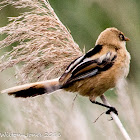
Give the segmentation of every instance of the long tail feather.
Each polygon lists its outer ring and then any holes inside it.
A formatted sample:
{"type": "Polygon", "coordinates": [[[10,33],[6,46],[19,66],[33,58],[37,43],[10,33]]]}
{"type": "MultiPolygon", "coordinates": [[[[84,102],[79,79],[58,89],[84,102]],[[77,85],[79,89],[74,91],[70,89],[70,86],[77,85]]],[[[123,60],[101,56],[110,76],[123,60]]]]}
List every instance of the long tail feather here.
{"type": "Polygon", "coordinates": [[[59,89],[60,87],[58,79],[60,78],[58,78],[56,79],[50,80],[39,82],[27,84],[19,86],[14,87],[1,91],[1,93],[7,93],[9,95],[14,95],[16,97],[22,97],[24,98],[29,97],[33,97],[39,95],[45,94],[46,93],[48,94],[54,91],[59,89]]]}

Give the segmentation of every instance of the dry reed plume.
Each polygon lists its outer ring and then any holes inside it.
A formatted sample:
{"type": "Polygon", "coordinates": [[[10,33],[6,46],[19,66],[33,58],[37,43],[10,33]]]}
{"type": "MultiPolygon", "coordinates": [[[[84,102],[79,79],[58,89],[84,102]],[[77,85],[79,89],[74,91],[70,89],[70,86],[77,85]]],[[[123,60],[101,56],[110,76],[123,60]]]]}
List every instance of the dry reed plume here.
{"type": "Polygon", "coordinates": [[[33,1],[29,0],[9,0],[5,1],[0,2],[1,8],[8,5],[12,5],[16,8],[27,8],[30,12],[25,12],[17,17],[10,17],[9,20],[10,23],[6,26],[0,28],[0,34],[4,34],[8,35],[0,42],[0,48],[11,46],[12,50],[6,53],[0,59],[0,72],[9,67],[12,67],[17,64],[22,64],[22,67],[20,69],[20,76],[22,73],[22,78],[24,82],[29,81],[35,81],[53,78],[60,75],[63,71],[66,66],[74,59],[78,56],[82,54],[78,46],[74,41],[70,33],[69,32],[57,17],[48,2],[46,2],[47,5],[40,1],[36,0],[33,1]]]}

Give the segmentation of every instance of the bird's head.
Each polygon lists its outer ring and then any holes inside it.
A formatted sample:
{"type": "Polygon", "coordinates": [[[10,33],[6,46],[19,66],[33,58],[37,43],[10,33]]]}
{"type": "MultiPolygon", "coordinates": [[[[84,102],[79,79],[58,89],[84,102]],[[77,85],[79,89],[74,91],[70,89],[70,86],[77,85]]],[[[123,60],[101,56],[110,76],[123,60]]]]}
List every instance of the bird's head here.
{"type": "Polygon", "coordinates": [[[128,42],[129,40],[129,38],[125,37],[123,33],[116,28],[112,27],[113,28],[108,28],[106,29],[102,32],[101,33],[98,38],[96,42],[96,46],[97,44],[104,45],[109,45],[121,47],[125,46],[127,40],[128,42]]]}

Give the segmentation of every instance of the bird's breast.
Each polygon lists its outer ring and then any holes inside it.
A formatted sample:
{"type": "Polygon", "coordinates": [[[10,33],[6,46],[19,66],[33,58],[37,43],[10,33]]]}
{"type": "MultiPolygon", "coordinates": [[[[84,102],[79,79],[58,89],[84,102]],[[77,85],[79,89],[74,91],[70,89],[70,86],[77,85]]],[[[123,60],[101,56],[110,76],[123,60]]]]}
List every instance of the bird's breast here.
{"type": "Polygon", "coordinates": [[[77,81],[72,84],[67,88],[64,90],[75,92],[79,92],[81,95],[86,96],[93,96],[95,99],[98,95],[99,96],[105,92],[107,90],[116,86],[117,83],[120,78],[124,78],[128,75],[129,71],[130,55],[127,51],[120,51],[117,55],[117,57],[112,67],[107,70],[100,73],[92,77],[88,78],[78,81],[77,81]]]}
{"type": "Polygon", "coordinates": [[[119,80],[121,78],[126,78],[129,72],[130,62],[130,55],[128,51],[126,50],[123,51],[119,53],[118,54],[118,58],[116,64],[115,63],[116,69],[116,73],[117,71],[116,76],[116,80],[119,80]]]}

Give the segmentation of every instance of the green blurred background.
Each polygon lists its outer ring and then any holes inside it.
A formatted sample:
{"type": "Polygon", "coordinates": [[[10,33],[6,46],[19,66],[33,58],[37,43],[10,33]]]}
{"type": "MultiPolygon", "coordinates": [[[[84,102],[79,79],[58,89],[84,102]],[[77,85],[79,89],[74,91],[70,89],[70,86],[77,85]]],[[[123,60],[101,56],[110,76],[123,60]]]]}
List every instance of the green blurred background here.
{"type": "MultiPolygon", "coordinates": [[[[81,49],[85,49],[86,51],[93,47],[97,38],[101,31],[108,27],[115,27],[122,31],[126,36],[130,38],[130,40],[127,44],[127,48],[131,55],[131,66],[130,73],[128,77],[129,81],[135,85],[137,91],[139,91],[140,79],[140,55],[139,57],[140,51],[140,38],[139,40],[140,34],[140,1],[138,0],[81,0],[58,0],[60,1],[53,0],[49,0],[49,1],[55,12],[65,26],[70,30],[72,35],[74,39],[79,45],[81,49]]],[[[18,111],[15,111],[17,106],[10,102],[10,105],[14,105],[14,109],[11,112],[6,105],[6,109],[5,107],[6,113],[2,108],[12,99],[4,97],[0,99],[0,109],[3,111],[0,115],[0,122],[2,122],[1,129],[6,130],[3,126],[11,124],[14,125],[14,124],[7,116],[7,111],[9,115],[14,114],[14,110],[18,116],[20,116],[18,111]]],[[[8,6],[0,11],[0,27],[5,26],[8,22],[7,17],[17,16],[21,13],[27,10],[18,10],[11,6],[8,6]]],[[[1,74],[0,81],[1,84],[0,89],[6,87],[6,79],[12,75],[13,75],[13,72],[9,71],[6,73],[1,74]]],[[[2,55],[5,50],[1,49],[0,55],[2,55]]],[[[84,98],[80,97],[81,102],[84,102],[84,98]]],[[[5,36],[0,36],[1,41],[5,36]]],[[[140,103],[136,105],[138,109],[140,103]]],[[[115,98],[111,96],[108,98],[115,98]]],[[[108,93],[107,96],[110,96],[108,93]]],[[[139,94],[139,92],[135,93],[139,94]]],[[[131,130],[128,131],[131,132],[131,130]]],[[[86,115],[86,110],[85,113],[86,115]]]]}

